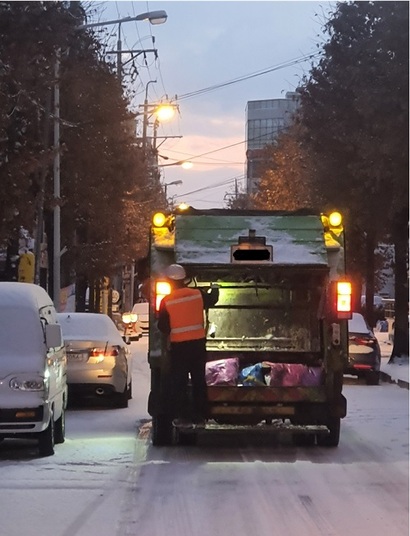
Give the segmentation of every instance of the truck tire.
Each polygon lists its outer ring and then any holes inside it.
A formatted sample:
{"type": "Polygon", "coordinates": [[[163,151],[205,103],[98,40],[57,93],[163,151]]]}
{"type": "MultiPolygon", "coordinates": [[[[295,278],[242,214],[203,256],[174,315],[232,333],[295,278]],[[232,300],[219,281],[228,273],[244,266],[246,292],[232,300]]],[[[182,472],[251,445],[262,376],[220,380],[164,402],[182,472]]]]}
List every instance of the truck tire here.
{"type": "Polygon", "coordinates": [[[54,447],[55,443],[54,432],[54,417],[52,412],[51,414],[49,424],[45,430],[39,434],[38,443],[39,455],[42,457],[50,456],[54,454],[54,447]]]}
{"type": "Polygon", "coordinates": [[[172,420],[170,416],[166,415],[157,415],[153,416],[152,423],[152,442],[153,446],[165,446],[172,445],[173,441],[173,436],[174,428],[172,424],[172,420]]]}
{"type": "Polygon", "coordinates": [[[176,435],[176,442],[178,445],[187,446],[193,446],[197,444],[198,436],[199,435],[195,432],[184,432],[180,430],[177,430],[176,435]]]}
{"type": "Polygon", "coordinates": [[[329,430],[329,434],[317,434],[317,445],[327,447],[337,447],[339,443],[340,435],[340,423],[341,419],[338,417],[332,417],[326,424],[329,430]]]}
{"type": "Polygon", "coordinates": [[[293,433],[292,436],[292,441],[294,445],[299,446],[313,446],[315,443],[315,434],[311,433],[305,433],[301,432],[303,433],[293,433]]]}

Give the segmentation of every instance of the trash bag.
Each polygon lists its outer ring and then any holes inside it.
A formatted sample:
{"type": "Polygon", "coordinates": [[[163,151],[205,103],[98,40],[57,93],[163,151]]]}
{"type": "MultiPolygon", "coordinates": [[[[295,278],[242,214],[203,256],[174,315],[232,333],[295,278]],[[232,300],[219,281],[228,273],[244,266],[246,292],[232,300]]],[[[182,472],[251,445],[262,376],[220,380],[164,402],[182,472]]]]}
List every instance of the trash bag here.
{"type": "Polygon", "coordinates": [[[240,371],[239,376],[239,383],[245,386],[266,386],[264,378],[264,373],[262,363],[259,363],[246,367],[240,371]]]}
{"type": "Polygon", "coordinates": [[[305,367],[305,370],[303,374],[301,379],[302,381],[302,385],[308,387],[313,387],[322,385],[323,379],[323,367],[305,367]]]}
{"type": "Polygon", "coordinates": [[[206,382],[208,386],[221,385],[229,385],[233,386],[237,385],[238,379],[239,362],[238,358],[228,358],[207,362],[206,365],[205,372],[206,382]]]}
{"type": "Polygon", "coordinates": [[[311,367],[301,364],[273,363],[269,363],[270,369],[270,378],[269,385],[275,387],[288,387],[303,386],[307,387],[314,386],[318,386],[322,384],[323,374],[323,369],[320,367],[311,367]]]}
{"type": "Polygon", "coordinates": [[[281,363],[269,363],[270,367],[270,380],[269,385],[275,387],[282,387],[284,378],[287,372],[287,364],[281,363]]]}
{"type": "Polygon", "coordinates": [[[306,366],[302,364],[287,364],[286,367],[286,371],[283,377],[283,386],[288,387],[300,386],[303,385],[302,378],[305,373],[306,366]]]}

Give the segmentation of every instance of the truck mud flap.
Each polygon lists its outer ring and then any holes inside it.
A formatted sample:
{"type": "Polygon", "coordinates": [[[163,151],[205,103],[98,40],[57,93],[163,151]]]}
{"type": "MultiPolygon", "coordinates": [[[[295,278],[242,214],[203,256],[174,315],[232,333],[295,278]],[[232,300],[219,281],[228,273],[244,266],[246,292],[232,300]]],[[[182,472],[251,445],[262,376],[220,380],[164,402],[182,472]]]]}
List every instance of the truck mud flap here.
{"type": "Polygon", "coordinates": [[[347,411],[347,402],[346,398],[342,395],[340,395],[339,400],[337,404],[333,404],[330,406],[330,410],[329,412],[331,417],[339,418],[343,418],[346,417],[347,411]]]}

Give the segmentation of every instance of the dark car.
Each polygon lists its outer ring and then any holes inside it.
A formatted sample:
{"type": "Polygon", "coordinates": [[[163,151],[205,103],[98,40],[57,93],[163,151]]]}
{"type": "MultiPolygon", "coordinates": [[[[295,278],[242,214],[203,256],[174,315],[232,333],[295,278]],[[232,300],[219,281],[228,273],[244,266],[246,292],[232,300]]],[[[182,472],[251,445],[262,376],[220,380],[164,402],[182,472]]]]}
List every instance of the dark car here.
{"type": "Polygon", "coordinates": [[[359,378],[364,377],[367,385],[378,385],[380,376],[381,353],[378,341],[373,332],[361,314],[357,313],[353,313],[352,318],[348,321],[349,337],[349,350],[348,363],[344,373],[358,376],[359,378]]]}

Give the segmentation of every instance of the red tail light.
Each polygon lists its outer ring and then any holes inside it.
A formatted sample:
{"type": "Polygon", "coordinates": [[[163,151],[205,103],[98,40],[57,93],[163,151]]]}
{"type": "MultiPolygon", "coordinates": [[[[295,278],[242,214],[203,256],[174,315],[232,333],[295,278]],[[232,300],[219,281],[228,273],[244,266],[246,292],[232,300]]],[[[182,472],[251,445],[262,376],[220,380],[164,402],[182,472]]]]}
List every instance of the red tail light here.
{"type": "Polygon", "coordinates": [[[119,355],[118,347],[108,347],[106,348],[94,348],[90,350],[89,354],[88,363],[91,364],[98,364],[103,362],[106,357],[115,357],[119,355]]]}
{"type": "Polygon", "coordinates": [[[114,357],[119,355],[118,349],[115,347],[108,347],[106,348],[93,348],[90,352],[90,356],[94,357],[99,356],[107,357],[110,356],[114,356],[114,357]]]}
{"type": "Polygon", "coordinates": [[[354,336],[350,336],[349,339],[352,343],[360,345],[373,346],[375,340],[371,339],[354,336]]]}
{"type": "Polygon", "coordinates": [[[352,287],[351,282],[347,281],[332,281],[330,288],[330,305],[331,313],[335,320],[346,319],[352,319],[352,287]]]}

